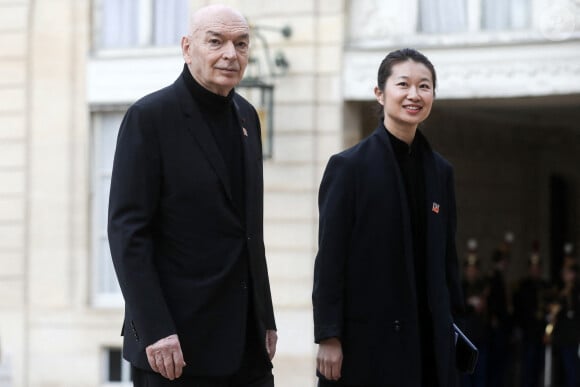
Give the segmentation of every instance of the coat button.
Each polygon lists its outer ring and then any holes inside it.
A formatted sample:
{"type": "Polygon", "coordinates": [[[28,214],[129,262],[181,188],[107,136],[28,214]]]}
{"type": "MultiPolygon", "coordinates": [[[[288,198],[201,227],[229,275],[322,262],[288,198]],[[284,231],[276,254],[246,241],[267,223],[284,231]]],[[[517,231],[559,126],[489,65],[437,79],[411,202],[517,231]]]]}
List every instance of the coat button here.
{"type": "Polygon", "coordinates": [[[401,324],[399,320],[395,320],[393,324],[394,326],[394,330],[395,332],[399,332],[401,329],[401,324]]]}
{"type": "Polygon", "coordinates": [[[140,339],[136,329],[133,320],[131,323],[131,327],[134,337],[137,342],[139,342],[139,338],[140,339]]]}
{"type": "Polygon", "coordinates": [[[241,281],[241,288],[245,290],[248,288],[247,282],[245,281],[241,281]]]}

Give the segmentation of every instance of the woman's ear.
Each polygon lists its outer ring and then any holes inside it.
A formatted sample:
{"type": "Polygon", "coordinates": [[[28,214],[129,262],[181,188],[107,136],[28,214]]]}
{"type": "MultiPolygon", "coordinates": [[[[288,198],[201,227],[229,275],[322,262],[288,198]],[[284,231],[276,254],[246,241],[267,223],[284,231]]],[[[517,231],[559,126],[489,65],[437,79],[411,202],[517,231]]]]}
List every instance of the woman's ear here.
{"type": "Polygon", "coordinates": [[[374,91],[377,101],[379,104],[384,106],[384,94],[381,89],[380,89],[376,86],[375,85],[374,91]]]}

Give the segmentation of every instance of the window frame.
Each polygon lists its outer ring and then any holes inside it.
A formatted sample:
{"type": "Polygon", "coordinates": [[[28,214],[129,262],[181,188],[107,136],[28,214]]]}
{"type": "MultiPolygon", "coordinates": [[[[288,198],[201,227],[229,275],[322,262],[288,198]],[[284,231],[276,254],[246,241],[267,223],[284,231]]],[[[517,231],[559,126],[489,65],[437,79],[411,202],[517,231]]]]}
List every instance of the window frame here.
{"type": "MultiPolygon", "coordinates": [[[[458,33],[445,33],[441,32],[427,33],[421,31],[420,18],[419,0],[408,0],[404,7],[414,10],[412,20],[402,19],[408,21],[387,33],[382,33],[374,22],[360,28],[356,26],[357,17],[372,9],[377,0],[363,0],[367,7],[353,7],[353,1],[349,1],[346,40],[345,47],[346,51],[357,50],[384,50],[384,48],[405,46],[427,49],[456,48],[468,45],[475,46],[511,46],[515,44],[531,44],[545,42],[547,36],[542,32],[540,23],[542,16],[541,11],[535,2],[527,4],[526,17],[526,27],[518,26],[513,29],[483,29],[482,15],[483,11],[482,4],[485,0],[466,0],[466,22],[467,26],[464,32],[458,33]]],[[[580,32],[576,31],[571,35],[570,39],[580,39],[580,32]]],[[[402,4],[401,0],[396,1],[402,4]]],[[[392,24],[397,26],[397,22],[392,24]]]]}
{"type": "Polygon", "coordinates": [[[122,356],[122,348],[113,346],[106,346],[101,349],[101,372],[100,385],[103,387],[131,387],[133,386],[131,374],[131,364],[126,360],[122,356]],[[108,380],[110,372],[109,367],[110,360],[110,355],[113,350],[121,352],[121,381],[112,381],[108,380]]]}
{"type": "MultiPolygon", "coordinates": [[[[93,308],[122,308],[124,305],[124,300],[119,287],[117,293],[100,292],[99,285],[103,279],[102,267],[105,263],[103,254],[99,254],[102,244],[103,238],[108,241],[106,230],[107,224],[100,224],[99,220],[102,219],[101,211],[107,211],[107,206],[100,208],[100,203],[98,195],[103,194],[103,188],[99,183],[103,176],[108,178],[110,184],[111,171],[104,171],[101,164],[98,159],[105,145],[102,142],[101,137],[98,132],[102,129],[103,114],[113,114],[118,113],[122,119],[129,105],[124,104],[92,106],[90,110],[91,117],[90,150],[90,185],[91,251],[91,286],[90,303],[93,308]]],[[[103,198],[104,202],[108,202],[108,198],[103,198]]]]}
{"type": "MultiPolygon", "coordinates": [[[[529,31],[533,29],[533,18],[534,4],[530,2],[527,5],[526,25],[523,27],[511,27],[499,29],[485,28],[485,18],[484,6],[486,0],[465,0],[465,6],[466,16],[465,14],[466,25],[464,31],[450,32],[426,32],[421,29],[421,22],[420,17],[422,9],[421,6],[421,0],[417,0],[417,28],[416,33],[421,36],[436,35],[460,35],[465,33],[487,35],[511,33],[519,33],[529,31]]],[[[509,3],[508,7],[512,9],[515,7],[514,0],[500,0],[509,3]]]]}
{"type": "MultiPolygon", "coordinates": [[[[110,52],[116,55],[134,51],[138,51],[140,56],[144,52],[151,52],[172,53],[176,46],[180,46],[179,42],[171,45],[162,44],[158,45],[155,41],[155,25],[157,21],[155,19],[155,0],[134,0],[138,2],[137,23],[137,40],[134,45],[122,46],[114,46],[108,47],[104,45],[102,41],[103,24],[103,5],[105,0],[94,0],[92,3],[92,19],[91,50],[94,54],[102,52],[108,53],[110,52]]],[[[188,14],[190,5],[187,0],[183,0],[188,6],[188,14]]],[[[184,25],[187,19],[185,16],[184,25]]]]}

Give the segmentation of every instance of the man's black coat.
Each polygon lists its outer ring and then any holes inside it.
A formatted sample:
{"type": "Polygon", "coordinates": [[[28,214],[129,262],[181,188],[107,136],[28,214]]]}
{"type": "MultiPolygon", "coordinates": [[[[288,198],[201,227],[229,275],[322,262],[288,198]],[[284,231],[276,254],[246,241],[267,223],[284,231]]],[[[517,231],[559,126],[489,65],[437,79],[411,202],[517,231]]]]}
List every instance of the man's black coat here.
{"type": "MultiPolygon", "coordinates": [[[[419,387],[421,382],[418,315],[411,224],[404,183],[386,130],[382,123],[372,135],[357,145],[331,158],[324,174],[319,193],[320,226],[319,231],[319,249],[315,264],[313,297],[315,341],[319,342],[325,338],[338,337],[342,342],[344,358],[341,381],[347,385],[362,385],[404,387],[419,387]]],[[[426,269],[428,304],[433,319],[435,357],[440,386],[455,387],[456,380],[453,320],[452,311],[463,309],[455,245],[456,213],[452,167],[438,154],[429,149],[424,155],[424,166],[426,197],[424,208],[427,213],[426,269]]]]}
{"type": "Polygon", "coordinates": [[[265,330],[275,327],[263,239],[263,186],[260,124],[255,109],[239,95],[234,96],[243,146],[245,193],[245,218],[235,206],[226,166],[215,140],[182,76],[170,86],[144,97],[129,108],[120,127],[113,169],[110,195],[108,234],[113,261],[125,301],[124,342],[124,357],[137,367],[150,370],[144,348],[160,339],[173,334],[178,334],[187,365],[184,374],[209,376],[232,374],[239,366],[245,343],[248,300],[251,293],[260,337],[265,338],[265,330]]]}

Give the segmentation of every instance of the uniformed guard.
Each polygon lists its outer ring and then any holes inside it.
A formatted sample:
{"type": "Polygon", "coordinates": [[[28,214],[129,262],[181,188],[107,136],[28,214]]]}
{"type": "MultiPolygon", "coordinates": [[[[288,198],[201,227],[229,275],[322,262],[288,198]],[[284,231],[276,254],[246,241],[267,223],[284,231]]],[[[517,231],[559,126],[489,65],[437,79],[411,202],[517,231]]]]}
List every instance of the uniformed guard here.
{"type": "Polygon", "coordinates": [[[548,282],[543,279],[543,267],[539,252],[539,244],[535,242],[527,262],[527,273],[519,282],[513,298],[514,314],[514,320],[521,333],[522,342],[521,375],[522,387],[539,387],[544,365],[545,349],[544,340],[547,312],[547,294],[550,288],[548,282]]]}
{"type": "Polygon", "coordinates": [[[478,245],[476,238],[470,238],[467,243],[467,247],[468,251],[463,263],[463,270],[462,285],[465,307],[465,331],[479,351],[478,362],[477,366],[473,374],[462,376],[462,387],[486,387],[486,372],[488,356],[489,322],[487,306],[488,287],[481,273],[481,266],[477,251],[478,245]]]}

